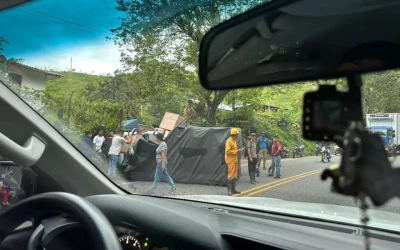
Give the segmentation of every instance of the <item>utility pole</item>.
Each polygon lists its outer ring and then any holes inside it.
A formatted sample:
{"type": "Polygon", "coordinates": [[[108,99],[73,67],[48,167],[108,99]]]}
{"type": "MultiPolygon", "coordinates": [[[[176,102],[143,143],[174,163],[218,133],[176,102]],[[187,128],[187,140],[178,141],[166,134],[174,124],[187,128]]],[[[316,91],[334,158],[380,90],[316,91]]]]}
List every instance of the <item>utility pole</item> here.
{"type": "Polygon", "coordinates": [[[236,93],[235,95],[236,91],[234,89],[232,92],[233,97],[232,100],[232,109],[234,120],[234,125],[235,127],[237,123],[236,122],[236,114],[235,110],[236,104],[236,93]]]}
{"type": "Polygon", "coordinates": [[[70,70],[72,73],[72,56],[70,59],[70,70]]]}

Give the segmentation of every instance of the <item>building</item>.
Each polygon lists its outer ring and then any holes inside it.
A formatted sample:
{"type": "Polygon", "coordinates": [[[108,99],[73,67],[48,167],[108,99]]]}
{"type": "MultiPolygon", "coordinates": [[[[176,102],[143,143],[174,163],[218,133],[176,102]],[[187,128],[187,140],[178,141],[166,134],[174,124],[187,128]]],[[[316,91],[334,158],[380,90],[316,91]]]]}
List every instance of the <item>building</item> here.
{"type": "Polygon", "coordinates": [[[60,74],[50,72],[37,68],[20,63],[16,62],[8,62],[8,75],[13,82],[18,85],[22,87],[26,87],[31,88],[37,90],[45,90],[47,81],[52,80],[62,77],[64,77],[60,74]]]}
{"type": "Polygon", "coordinates": [[[266,112],[268,111],[269,113],[273,112],[277,112],[280,108],[276,106],[268,105],[263,105],[262,108],[262,112],[266,112]]]}
{"type": "MultiPolygon", "coordinates": [[[[234,110],[232,109],[236,109],[241,107],[243,106],[239,104],[235,104],[234,108],[233,107],[233,105],[227,105],[222,103],[218,105],[217,110],[224,111],[232,111],[234,110]]],[[[198,100],[194,99],[189,99],[188,102],[190,104],[198,104],[199,102],[198,100]]],[[[251,105],[249,104],[245,105],[247,106],[251,105]]]]}

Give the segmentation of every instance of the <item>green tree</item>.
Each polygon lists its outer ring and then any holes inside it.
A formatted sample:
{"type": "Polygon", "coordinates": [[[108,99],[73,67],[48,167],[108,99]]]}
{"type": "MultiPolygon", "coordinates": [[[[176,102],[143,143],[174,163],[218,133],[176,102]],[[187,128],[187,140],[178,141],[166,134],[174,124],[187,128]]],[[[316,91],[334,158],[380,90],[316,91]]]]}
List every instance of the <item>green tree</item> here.
{"type": "Polygon", "coordinates": [[[166,111],[181,114],[183,113],[185,103],[189,97],[186,93],[181,91],[185,89],[185,80],[184,69],[176,65],[166,62],[162,62],[155,60],[150,60],[141,63],[141,67],[130,73],[117,72],[116,76],[107,78],[103,81],[87,85],[84,92],[88,99],[92,101],[99,100],[107,100],[112,103],[119,103],[121,110],[123,119],[140,118],[143,122],[146,117],[146,122],[154,124],[159,124],[163,116],[166,111]],[[150,115],[150,120],[147,120],[147,115],[150,115]]]}
{"type": "Polygon", "coordinates": [[[363,113],[392,113],[396,113],[400,112],[400,100],[397,93],[400,93],[400,70],[388,70],[388,71],[365,74],[363,77],[362,95],[363,113]]]}
{"type": "MultiPolygon", "coordinates": [[[[186,68],[191,68],[193,72],[198,70],[198,48],[204,34],[212,27],[232,16],[264,2],[259,0],[245,1],[221,0],[206,2],[198,0],[191,1],[187,0],[178,1],[164,0],[160,0],[152,1],[148,0],[140,1],[129,1],[117,0],[117,10],[124,12],[125,17],[121,18],[121,24],[118,28],[111,30],[115,36],[114,40],[120,47],[127,48],[129,53],[122,53],[122,59],[126,68],[130,68],[134,67],[143,70],[143,63],[149,60],[166,61],[172,61],[176,64],[186,68]]],[[[195,99],[199,101],[196,105],[196,117],[205,119],[210,126],[214,126],[216,122],[217,107],[223,100],[230,91],[208,91],[201,88],[197,77],[193,77],[187,86],[195,99]]]]}

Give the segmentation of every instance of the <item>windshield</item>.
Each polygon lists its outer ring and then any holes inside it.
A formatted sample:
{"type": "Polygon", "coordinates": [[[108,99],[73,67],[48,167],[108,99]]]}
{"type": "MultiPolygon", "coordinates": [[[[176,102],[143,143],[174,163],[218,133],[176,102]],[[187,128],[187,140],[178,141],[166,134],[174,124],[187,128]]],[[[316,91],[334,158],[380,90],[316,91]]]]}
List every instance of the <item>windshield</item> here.
{"type": "Polygon", "coordinates": [[[383,138],[387,137],[387,129],[383,129],[371,128],[371,132],[378,135],[383,138]]]}
{"type": "MultiPolygon", "coordinates": [[[[317,89],[319,84],[334,84],[341,90],[346,90],[345,79],[323,80],[238,90],[210,91],[201,88],[198,76],[198,50],[202,37],[211,27],[266,1],[257,0],[245,1],[185,1],[74,0],[66,1],[42,0],[28,3],[0,12],[0,44],[1,80],[50,123],[100,170],[117,185],[133,194],[165,196],[181,199],[206,199],[210,202],[244,204],[252,208],[298,213],[305,212],[312,217],[331,215],[333,219],[343,220],[347,217],[359,220],[358,206],[351,197],[340,196],[330,192],[330,182],[321,182],[319,175],[324,168],[340,161],[340,152],[335,152],[334,144],[327,144],[331,149],[328,163],[322,162],[320,149],[316,148],[315,143],[302,138],[302,100],[304,93],[317,89]],[[295,145],[305,146],[293,150],[295,145]]],[[[363,115],[374,113],[394,113],[400,111],[399,85],[398,70],[363,75],[363,115]]],[[[384,207],[374,208],[383,224],[399,225],[392,213],[400,213],[400,203],[394,199],[384,207]]]]}

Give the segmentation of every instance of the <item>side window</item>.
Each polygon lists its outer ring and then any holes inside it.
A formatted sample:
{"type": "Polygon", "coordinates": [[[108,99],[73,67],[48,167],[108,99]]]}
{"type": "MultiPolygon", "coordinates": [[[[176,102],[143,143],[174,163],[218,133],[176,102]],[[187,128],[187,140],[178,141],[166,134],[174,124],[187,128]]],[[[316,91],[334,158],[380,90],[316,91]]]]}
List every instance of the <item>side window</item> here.
{"type": "Polygon", "coordinates": [[[10,78],[12,79],[14,83],[20,86],[21,86],[22,82],[22,75],[21,75],[14,73],[9,73],[10,78]]]}

